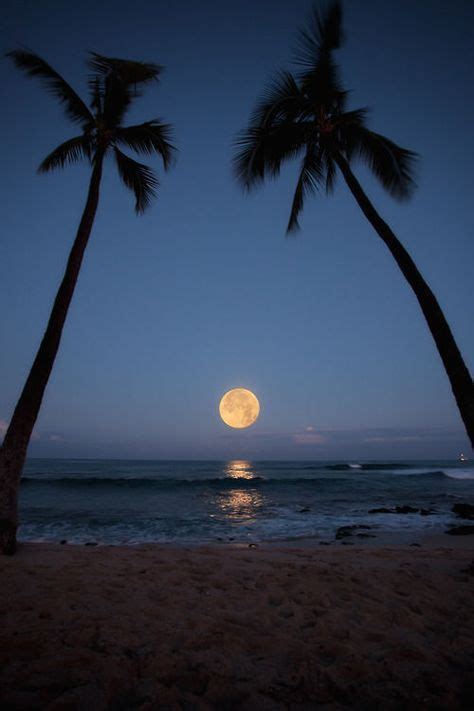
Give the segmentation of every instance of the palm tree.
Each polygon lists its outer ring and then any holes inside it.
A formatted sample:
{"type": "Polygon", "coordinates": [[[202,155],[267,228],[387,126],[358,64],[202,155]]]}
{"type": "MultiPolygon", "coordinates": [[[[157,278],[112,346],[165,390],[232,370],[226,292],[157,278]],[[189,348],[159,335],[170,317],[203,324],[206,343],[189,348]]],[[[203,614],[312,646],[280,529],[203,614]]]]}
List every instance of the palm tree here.
{"type": "Polygon", "coordinates": [[[5,435],[0,452],[0,552],[14,554],[16,546],[18,488],[29,442],[59,346],[62,332],[97,209],[104,158],[113,154],[121,180],[135,194],[135,209],[137,214],[142,214],[149,205],[158,185],[158,180],[150,168],[124,154],[120,147],[125,147],[144,154],[161,156],[165,170],[169,167],[173,151],[170,141],[170,126],[157,119],[126,127],[121,124],[133,99],[140,95],[142,87],[159,78],[162,68],[156,64],[110,58],[94,53],[90,54],[88,65],[93,74],[89,81],[90,95],[90,108],[86,105],[73,89],[48,63],[31,51],[14,50],[5,55],[29,76],[39,78],[50,92],[62,105],[69,119],[80,126],[81,133],[58,146],[42,161],[38,172],[44,173],[84,159],[89,161],[92,171],[85,207],[43,338],[5,435]]]}
{"type": "Polygon", "coordinates": [[[474,392],[473,381],[438,302],[410,256],[388,225],[378,213],[354,174],[351,166],[355,158],[363,161],[390,195],[401,200],[409,198],[414,190],[413,169],[416,154],[397,145],[387,138],[368,129],[366,125],[367,109],[346,110],[347,94],[343,87],[332,55],[343,43],[341,3],[335,1],[321,14],[314,10],[309,25],[299,32],[295,59],[302,68],[298,76],[284,70],[276,75],[253,112],[248,127],[237,137],[234,164],[236,177],[246,190],[250,190],[269,177],[278,177],[283,162],[303,154],[286,233],[299,229],[298,219],[306,197],[322,188],[329,194],[334,188],[338,168],[363,213],[388,248],[412,289],[420,305],[447,373],[458,407],[472,445],[474,448],[474,392]]]}

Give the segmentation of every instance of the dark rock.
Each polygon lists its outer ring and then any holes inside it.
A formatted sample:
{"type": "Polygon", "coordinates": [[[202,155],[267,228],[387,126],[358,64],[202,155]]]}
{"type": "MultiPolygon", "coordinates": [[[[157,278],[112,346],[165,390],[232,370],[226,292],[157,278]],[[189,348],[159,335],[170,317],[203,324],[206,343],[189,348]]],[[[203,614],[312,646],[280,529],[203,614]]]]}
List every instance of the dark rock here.
{"type": "Polygon", "coordinates": [[[62,539],[60,542],[61,545],[63,545],[67,544],[67,539],[62,539]]]}
{"type": "Polygon", "coordinates": [[[306,513],[311,511],[310,507],[305,507],[301,509],[300,508],[299,513],[306,513]]]}
{"type": "Polygon", "coordinates": [[[375,508],[368,511],[369,514],[384,513],[392,513],[394,512],[390,509],[383,507],[379,508],[375,508]]]}
{"type": "Polygon", "coordinates": [[[418,513],[420,509],[405,505],[403,506],[397,506],[391,509],[384,507],[371,509],[368,513],[371,514],[381,513],[396,514],[418,513]]]}
{"type": "Polygon", "coordinates": [[[470,520],[474,520],[474,505],[469,504],[465,503],[461,503],[457,504],[454,504],[452,508],[452,512],[456,514],[457,516],[461,518],[470,520]]]}
{"type": "Polygon", "coordinates": [[[445,532],[446,534],[453,535],[474,535],[474,525],[464,525],[462,526],[452,527],[445,532]]]}
{"type": "Polygon", "coordinates": [[[362,538],[373,538],[377,537],[373,534],[367,533],[359,533],[358,532],[357,537],[362,538]]]}
{"type": "Polygon", "coordinates": [[[331,542],[325,541],[320,541],[319,544],[321,546],[327,546],[331,545],[331,542]]]}
{"type": "Polygon", "coordinates": [[[99,544],[96,542],[87,542],[83,545],[88,546],[96,546],[99,544]]]}
{"type": "Polygon", "coordinates": [[[349,537],[353,535],[357,529],[370,529],[371,526],[359,524],[349,525],[340,527],[336,532],[335,536],[336,540],[338,540],[349,537]]]}
{"type": "Polygon", "coordinates": [[[410,545],[410,547],[421,547],[421,544],[415,542],[408,545],[410,545]]]}
{"type": "Polygon", "coordinates": [[[253,543],[249,543],[248,546],[250,548],[255,549],[259,546],[257,544],[253,543]]]}
{"type": "Polygon", "coordinates": [[[420,515],[425,516],[432,515],[436,513],[436,510],[431,508],[427,509],[420,509],[420,515]]]}
{"type": "Polygon", "coordinates": [[[352,526],[343,526],[338,529],[335,535],[336,540],[339,540],[353,535],[352,528],[352,526]]]}
{"type": "Polygon", "coordinates": [[[419,510],[418,508],[414,508],[410,506],[404,505],[406,506],[396,506],[394,511],[398,514],[417,513],[418,514],[419,510]]]}

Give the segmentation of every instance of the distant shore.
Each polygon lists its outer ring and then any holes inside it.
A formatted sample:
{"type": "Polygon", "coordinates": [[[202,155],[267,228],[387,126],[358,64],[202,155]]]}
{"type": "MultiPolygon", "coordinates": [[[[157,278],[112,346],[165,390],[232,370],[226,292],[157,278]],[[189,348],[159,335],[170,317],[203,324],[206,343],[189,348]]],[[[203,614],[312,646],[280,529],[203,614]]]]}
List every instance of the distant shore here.
{"type": "Polygon", "coordinates": [[[474,536],[426,538],[418,548],[405,543],[385,545],[291,545],[223,545],[191,547],[163,544],[124,547],[39,544],[21,544],[16,557],[0,559],[0,608],[6,616],[0,627],[0,700],[4,708],[25,709],[193,708],[207,709],[337,708],[469,708],[474,687],[472,644],[474,636],[474,536]]]}

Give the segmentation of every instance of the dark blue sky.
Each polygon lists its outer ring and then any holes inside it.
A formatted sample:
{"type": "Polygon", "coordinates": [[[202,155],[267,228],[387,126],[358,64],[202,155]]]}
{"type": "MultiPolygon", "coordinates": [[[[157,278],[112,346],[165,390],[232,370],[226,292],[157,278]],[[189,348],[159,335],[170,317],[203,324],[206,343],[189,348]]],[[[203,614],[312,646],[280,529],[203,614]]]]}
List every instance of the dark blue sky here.
{"type": "MultiPolygon", "coordinates": [[[[230,174],[231,141],[244,124],[272,69],[290,66],[296,28],[303,23],[311,4],[305,0],[245,0],[232,4],[208,0],[137,0],[130,2],[7,0],[1,34],[3,51],[24,44],[43,56],[82,94],[86,91],[84,60],[87,51],[159,62],[167,67],[160,85],[151,87],[129,115],[129,122],[161,117],[174,124],[178,163],[163,178],[158,200],[143,218],[134,217],[132,196],[120,184],[112,163],[107,165],[97,219],[30,451],[37,456],[184,458],[306,458],[451,457],[469,448],[444,370],[414,297],[388,252],[360,212],[341,180],[333,196],[308,200],[297,238],[284,237],[298,165],[288,166],[279,180],[246,197],[230,174]],[[261,400],[261,419],[247,431],[232,431],[220,421],[216,407],[223,392],[238,385],[252,389],[261,400]]],[[[371,106],[371,127],[421,154],[417,191],[411,203],[399,205],[386,196],[363,167],[354,168],[375,203],[414,258],[437,295],[470,368],[474,366],[474,337],[472,319],[474,265],[472,187],[474,105],[472,95],[474,4],[428,0],[353,0],[345,2],[346,45],[339,55],[344,80],[351,93],[350,107],[371,106]]],[[[38,82],[26,79],[5,59],[0,64],[3,107],[1,280],[0,427],[8,421],[42,334],[84,203],[89,172],[86,164],[41,177],[34,173],[45,154],[76,131],[38,82]]]]}

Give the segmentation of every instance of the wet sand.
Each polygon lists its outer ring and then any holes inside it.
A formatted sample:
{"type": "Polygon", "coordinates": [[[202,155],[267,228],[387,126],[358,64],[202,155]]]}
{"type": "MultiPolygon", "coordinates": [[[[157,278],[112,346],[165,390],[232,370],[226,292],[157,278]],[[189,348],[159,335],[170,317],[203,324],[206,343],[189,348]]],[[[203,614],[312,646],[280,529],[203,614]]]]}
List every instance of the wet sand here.
{"type": "Polygon", "coordinates": [[[98,709],[340,709],[469,709],[474,697],[474,537],[440,536],[419,546],[393,545],[270,546],[221,546],[190,548],[165,545],[126,547],[91,547],[47,544],[23,544],[14,558],[0,558],[0,702],[3,709],[98,709]]]}

